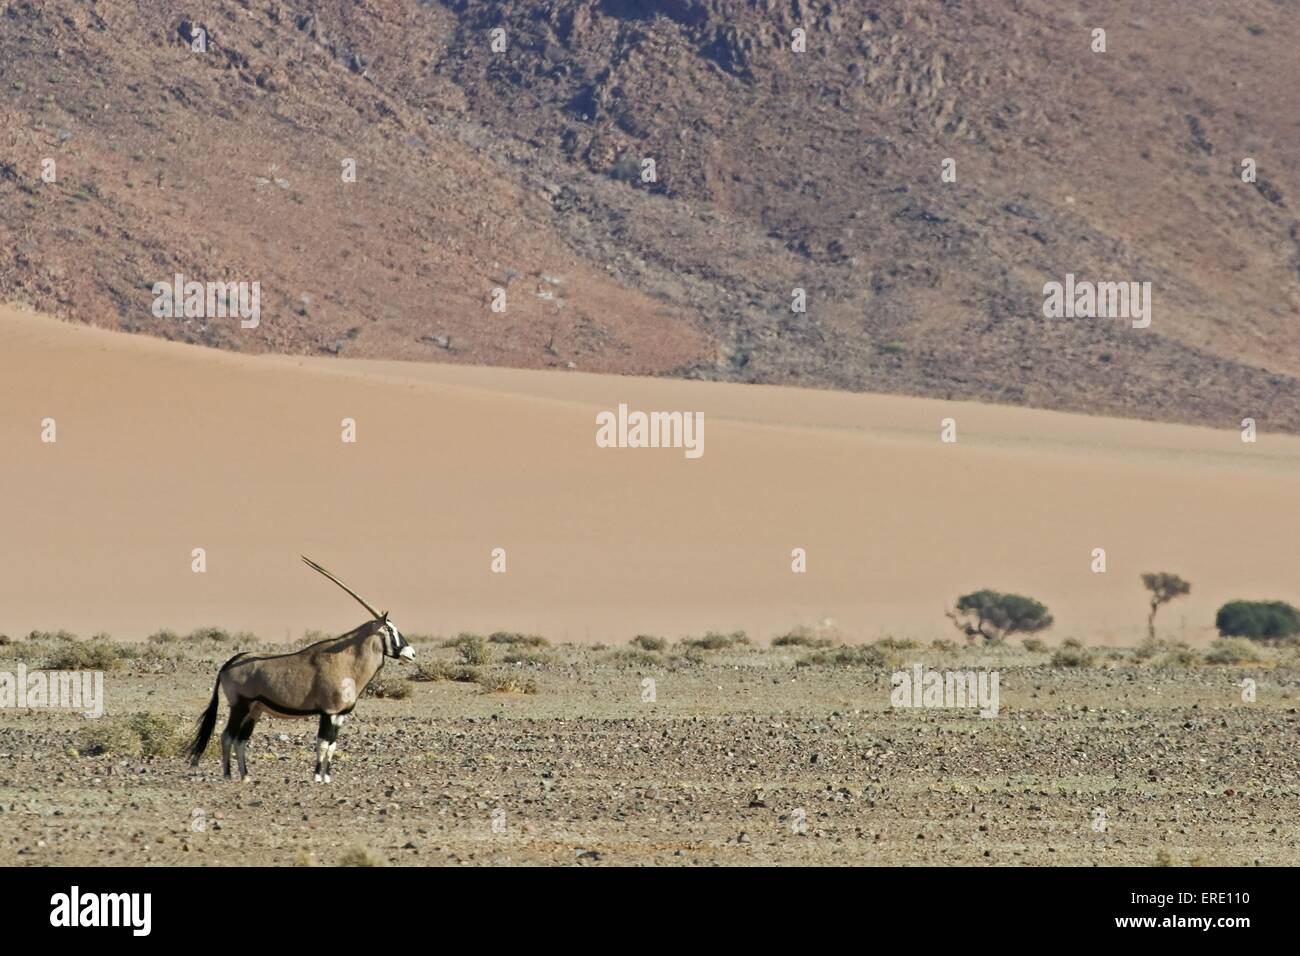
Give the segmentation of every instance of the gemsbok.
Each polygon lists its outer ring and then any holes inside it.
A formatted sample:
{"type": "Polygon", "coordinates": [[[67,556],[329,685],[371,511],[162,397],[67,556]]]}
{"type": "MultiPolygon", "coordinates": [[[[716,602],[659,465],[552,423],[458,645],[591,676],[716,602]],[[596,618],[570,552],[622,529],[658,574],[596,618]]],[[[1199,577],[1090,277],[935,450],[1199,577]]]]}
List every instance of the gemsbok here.
{"type": "Polygon", "coordinates": [[[387,612],[379,613],[332,573],[304,556],[302,560],[342,588],[373,615],[373,619],[341,636],[317,642],[292,653],[253,657],[246,652],[235,655],[220,668],[209,707],[201,714],[189,752],[192,765],[197,765],[207,747],[216,724],[220,693],[224,693],[231,711],[221,738],[224,778],[231,779],[231,744],[236,747],[241,780],[247,781],[246,747],[258,720],[264,715],[293,719],[319,718],[315,781],[328,783],[340,726],[355,707],[356,701],[390,656],[402,663],[415,659],[414,649],[389,620],[387,612]]]}

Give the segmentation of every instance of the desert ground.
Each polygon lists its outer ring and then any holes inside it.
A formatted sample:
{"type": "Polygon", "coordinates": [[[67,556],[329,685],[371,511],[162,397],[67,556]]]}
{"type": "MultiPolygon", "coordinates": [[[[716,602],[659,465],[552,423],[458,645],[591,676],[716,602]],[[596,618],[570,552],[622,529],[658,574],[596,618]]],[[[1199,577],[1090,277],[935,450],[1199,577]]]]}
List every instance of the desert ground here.
{"type": "Polygon", "coordinates": [[[0,667],[104,669],[106,714],[96,719],[47,709],[0,708],[0,864],[687,863],[1297,864],[1299,666],[1295,648],[1213,645],[1213,609],[1228,598],[1293,598],[1300,440],[1263,432],[1244,444],[1234,421],[1217,430],[925,400],[729,384],[228,353],[72,325],[10,307],[0,315],[0,444],[5,448],[0,667]],[[358,625],[365,613],[296,560],[302,552],[332,567],[416,638],[420,669],[389,664],[342,734],[332,785],[312,784],[314,723],[264,721],[253,740],[251,782],[223,783],[215,744],[196,770],[177,755],[178,741],[209,698],[217,667],[237,649],[281,650],[358,625]],[[1044,600],[1057,618],[1041,644],[967,647],[941,612],[959,594],[982,586],[1013,590],[1044,600]],[[595,413],[619,405],[705,412],[705,455],[595,447],[595,413]],[[892,707],[891,674],[914,665],[999,672],[1000,713],[892,707]],[[1193,582],[1192,594],[1161,610],[1158,642],[1145,642],[1143,570],[1174,570],[1193,582]],[[544,634],[541,642],[445,646],[459,632],[544,634]],[[808,573],[790,572],[793,547],[807,548],[808,573]],[[939,442],[941,419],[955,418],[958,442],[939,442]],[[490,571],[492,548],[508,550],[507,573],[490,571]],[[358,442],[340,441],[341,419],[356,419],[358,442]],[[206,549],[207,573],[190,570],[194,547],[206,549]],[[660,635],[658,650],[628,644],[635,635],[660,635]],[[1095,547],[1108,550],[1105,574],[1090,568],[1095,547]],[[40,441],[44,418],[56,420],[57,442],[40,441]],[[747,644],[706,637],[744,630],[747,644]]]}
{"type": "MultiPolygon", "coordinates": [[[[312,783],[315,722],[263,721],[251,742],[249,783],[222,781],[216,745],[196,770],[174,752],[177,737],[206,702],[217,666],[241,644],[236,638],[133,644],[105,678],[109,713],[96,720],[48,711],[0,711],[0,865],[469,865],[482,864],[657,865],[695,864],[1294,865],[1300,862],[1300,831],[1293,811],[1300,787],[1297,751],[1300,658],[1294,650],[1262,650],[1259,661],[1217,665],[1175,646],[1069,656],[1049,649],[872,645],[863,657],[806,647],[735,646],[714,651],[678,645],[659,651],[569,645],[545,648],[485,643],[489,660],[471,668],[479,681],[410,681],[416,667],[387,664],[379,676],[386,698],[363,698],[342,733],[331,785],[312,783]],[[994,668],[1002,679],[999,715],[890,707],[890,671],[917,662],[933,667],[994,668]],[[138,714],[150,715],[144,738],[125,729],[138,714]],[[1241,681],[1257,681],[1255,701],[1243,701],[1241,681]]],[[[54,637],[0,647],[0,670],[65,649],[71,642],[54,637]]],[[[461,651],[420,640],[418,661],[425,672],[457,677],[461,651]]]]}

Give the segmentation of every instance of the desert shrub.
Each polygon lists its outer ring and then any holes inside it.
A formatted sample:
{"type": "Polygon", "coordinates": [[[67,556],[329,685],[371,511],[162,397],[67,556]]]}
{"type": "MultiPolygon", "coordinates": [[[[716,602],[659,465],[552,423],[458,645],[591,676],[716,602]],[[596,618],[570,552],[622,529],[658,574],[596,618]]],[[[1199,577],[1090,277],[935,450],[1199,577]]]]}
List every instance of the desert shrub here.
{"type": "Polygon", "coordinates": [[[809,628],[803,627],[798,627],[784,634],[774,637],[771,642],[771,647],[792,647],[825,648],[832,646],[833,642],[831,638],[819,636],[809,628]]]}
{"type": "Polygon", "coordinates": [[[64,644],[54,649],[47,659],[46,668],[53,670],[76,670],[109,671],[118,669],[124,657],[131,656],[125,649],[104,641],[90,642],[77,641],[64,644]]]}
{"type": "Polygon", "coordinates": [[[483,693],[512,693],[537,694],[537,684],[533,678],[523,678],[513,673],[487,675],[479,684],[483,693]]]}
{"type": "Polygon", "coordinates": [[[668,643],[665,638],[649,635],[637,635],[629,642],[633,647],[644,651],[653,652],[661,652],[667,649],[668,643]]]}
{"type": "Polygon", "coordinates": [[[875,646],[884,650],[901,651],[915,649],[918,645],[916,641],[909,639],[900,639],[889,635],[874,642],[875,646]]]}
{"type": "Polygon", "coordinates": [[[444,642],[443,646],[457,649],[462,663],[472,665],[485,665],[491,662],[491,653],[483,637],[475,634],[463,633],[454,638],[444,642]]]}
{"type": "Polygon", "coordinates": [[[704,664],[708,661],[708,657],[705,651],[697,647],[686,647],[675,650],[672,656],[674,663],[681,664],[683,663],[696,666],[704,664]]]}
{"type": "Polygon", "coordinates": [[[1006,594],[986,589],[961,596],[952,610],[945,613],[970,641],[980,636],[987,642],[998,642],[1016,633],[1035,633],[1051,626],[1053,619],[1045,605],[1031,598],[1013,594],[1006,594]]]}
{"type": "Polygon", "coordinates": [[[876,645],[855,645],[815,651],[796,662],[798,666],[875,667],[896,667],[897,655],[876,645]]]}
{"type": "Polygon", "coordinates": [[[944,653],[956,653],[959,649],[959,645],[954,641],[947,639],[940,638],[932,641],[930,646],[933,650],[944,653]]]}
{"type": "Polygon", "coordinates": [[[1083,642],[1077,638],[1073,637],[1067,637],[1062,642],[1062,647],[1074,649],[1079,649],[1084,647],[1083,642]]]}
{"type": "Polygon", "coordinates": [[[637,647],[617,647],[602,653],[602,661],[619,666],[660,666],[665,662],[660,654],[637,647]]]}
{"type": "Polygon", "coordinates": [[[1041,653],[1047,650],[1045,642],[1038,638],[1034,637],[1028,637],[1023,640],[1022,644],[1025,650],[1034,653],[1041,653]]]}
{"type": "Polygon", "coordinates": [[[385,863],[384,859],[368,847],[358,845],[349,848],[340,856],[338,864],[341,867],[383,867],[385,863]]]}
{"type": "Polygon", "coordinates": [[[1204,658],[1206,663],[1213,664],[1232,665],[1257,662],[1261,660],[1257,647],[1247,640],[1240,638],[1219,638],[1211,646],[1204,658]]]}
{"type": "Polygon", "coordinates": [[[1063,646],[1054,652],[1050,661],[1053,667],[1072,668],[1085,668],[1093,666],[1095,659],[1094,655],[1088,649],[1080,646],[1063,646]]]}
{"type": "Polygon", "coordinates": [[[178,755],[187,743],[187,730],[182,724],[174,719],[141,712],[127,717],[97,719],[79,735],[76,746],[78,753],[89,756],[109,755],[157,757],[178,755]]]}
{"type": "Polygon", "coordinates": [[[488,643],[539,648],[544,648],[549,646],[548,640],[539,635],[527,635],[519,633],[499,631],[492,634],[488,638],[488,643]]]}
{"type": "Polygon", "coordinates": [[[744,631],[737,631],[727,634],[711,631],[699,638],[683,638],[679,643],[686,648],[694,648],[706,651],[726,650],[738,646],[747,645],[751,643],[749,638],[744,631]]]}
{"type": "Polygon", "coordinates": [[[171,644],[176,642],[181,639],[177,633],[168,629],[161,629],[150,635],[147,639],[148,643],[159,645],[171,644]]]}
{"type": "Polygon", "coordinates": [[[1157,666],[1166,669],[1182,669],[1196,667],[1200,662],[1200,658],[1196,651],[1184,644],[1173,644],[1168,651],[1159,661],[1157,666]]]}
{"type": "Polygon", "coordinates": [[[379,675],[370,681],[363,692],[364,697],[387,699],[404,699],[410,697],[412,693],[412,689],[407,682],[395,677],[379,675]]]}
{"type": "Polygon", "coordinates": [[[444,661],[435,660],[430,662],[419,664],[408,679],[417,682],[430,682],[447,681],[469,683],[477,683],[481,678],[480,672],[472,667],[454,664],[444,661]]]}
{"type": "Polygon", "coordinates": [[[197,628],[191,631],[187,637],[187,641],[194,642],[210,641],[216,643],[225,643],[230,640],[230,636],[228,632],[221,628],[209,626],[197,628]]]}
{"type": "Polygon", "coordinates": [[[80,640],[76,634],[63,629],[54,632],[46,631],[33,631],[28,634],[27,641],[34,643],[73,642],[80,640]]]}
{"type": "Polygon", "coordinates": [[[1260,602],[1237,600],[1223,605],[1217,613],[1215,624],[1222,637],[1242,637],[1254,640],[1280,640],[1300,633],[1300,610],[1285,602],[1279,601],[1260,602]]]}

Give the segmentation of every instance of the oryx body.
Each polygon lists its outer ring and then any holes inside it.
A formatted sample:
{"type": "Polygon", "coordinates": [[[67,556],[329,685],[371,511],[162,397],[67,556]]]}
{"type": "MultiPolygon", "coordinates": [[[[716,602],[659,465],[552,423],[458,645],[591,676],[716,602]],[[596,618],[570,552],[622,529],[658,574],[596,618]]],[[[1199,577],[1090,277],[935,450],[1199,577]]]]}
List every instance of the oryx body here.
{"type": "Polygon", "coordinates": [[[231,777],[230,759],[232,747],[236,750],[241,778],[247,779],[246,747],[258,720],[264,715],[292,719],[318,719],[316,782],[328,782],[340,725],[352,711],[360,695],[389,657],[405,662],[414,658],[414,649],[387,618],[387,612],[378,613],[322,567],[303,558],[354,596],[376,617],[345,635],[320,641],[292,653],[260,656],[238,653],[220,668],[209,706],[201,716],[190,750],[193,765],[198,763],[215,728],[220,697],[225,696],[230,710],[227,726],[221,735],[224,777],[231,777]]]}

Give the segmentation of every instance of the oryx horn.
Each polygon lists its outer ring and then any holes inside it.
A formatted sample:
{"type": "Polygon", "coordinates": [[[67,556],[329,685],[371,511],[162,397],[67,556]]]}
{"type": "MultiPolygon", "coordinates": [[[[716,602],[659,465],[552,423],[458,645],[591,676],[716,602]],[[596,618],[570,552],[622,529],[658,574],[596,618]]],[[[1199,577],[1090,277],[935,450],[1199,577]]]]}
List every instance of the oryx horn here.
{"type": "Polygon", "coordinates": [[[332,573],[317,563],[305,556],[300,555],[303,561],[308,565],[332,581],[355,599],[377,619],[386,616],[377,611],[353,590],[332,573]]]}

